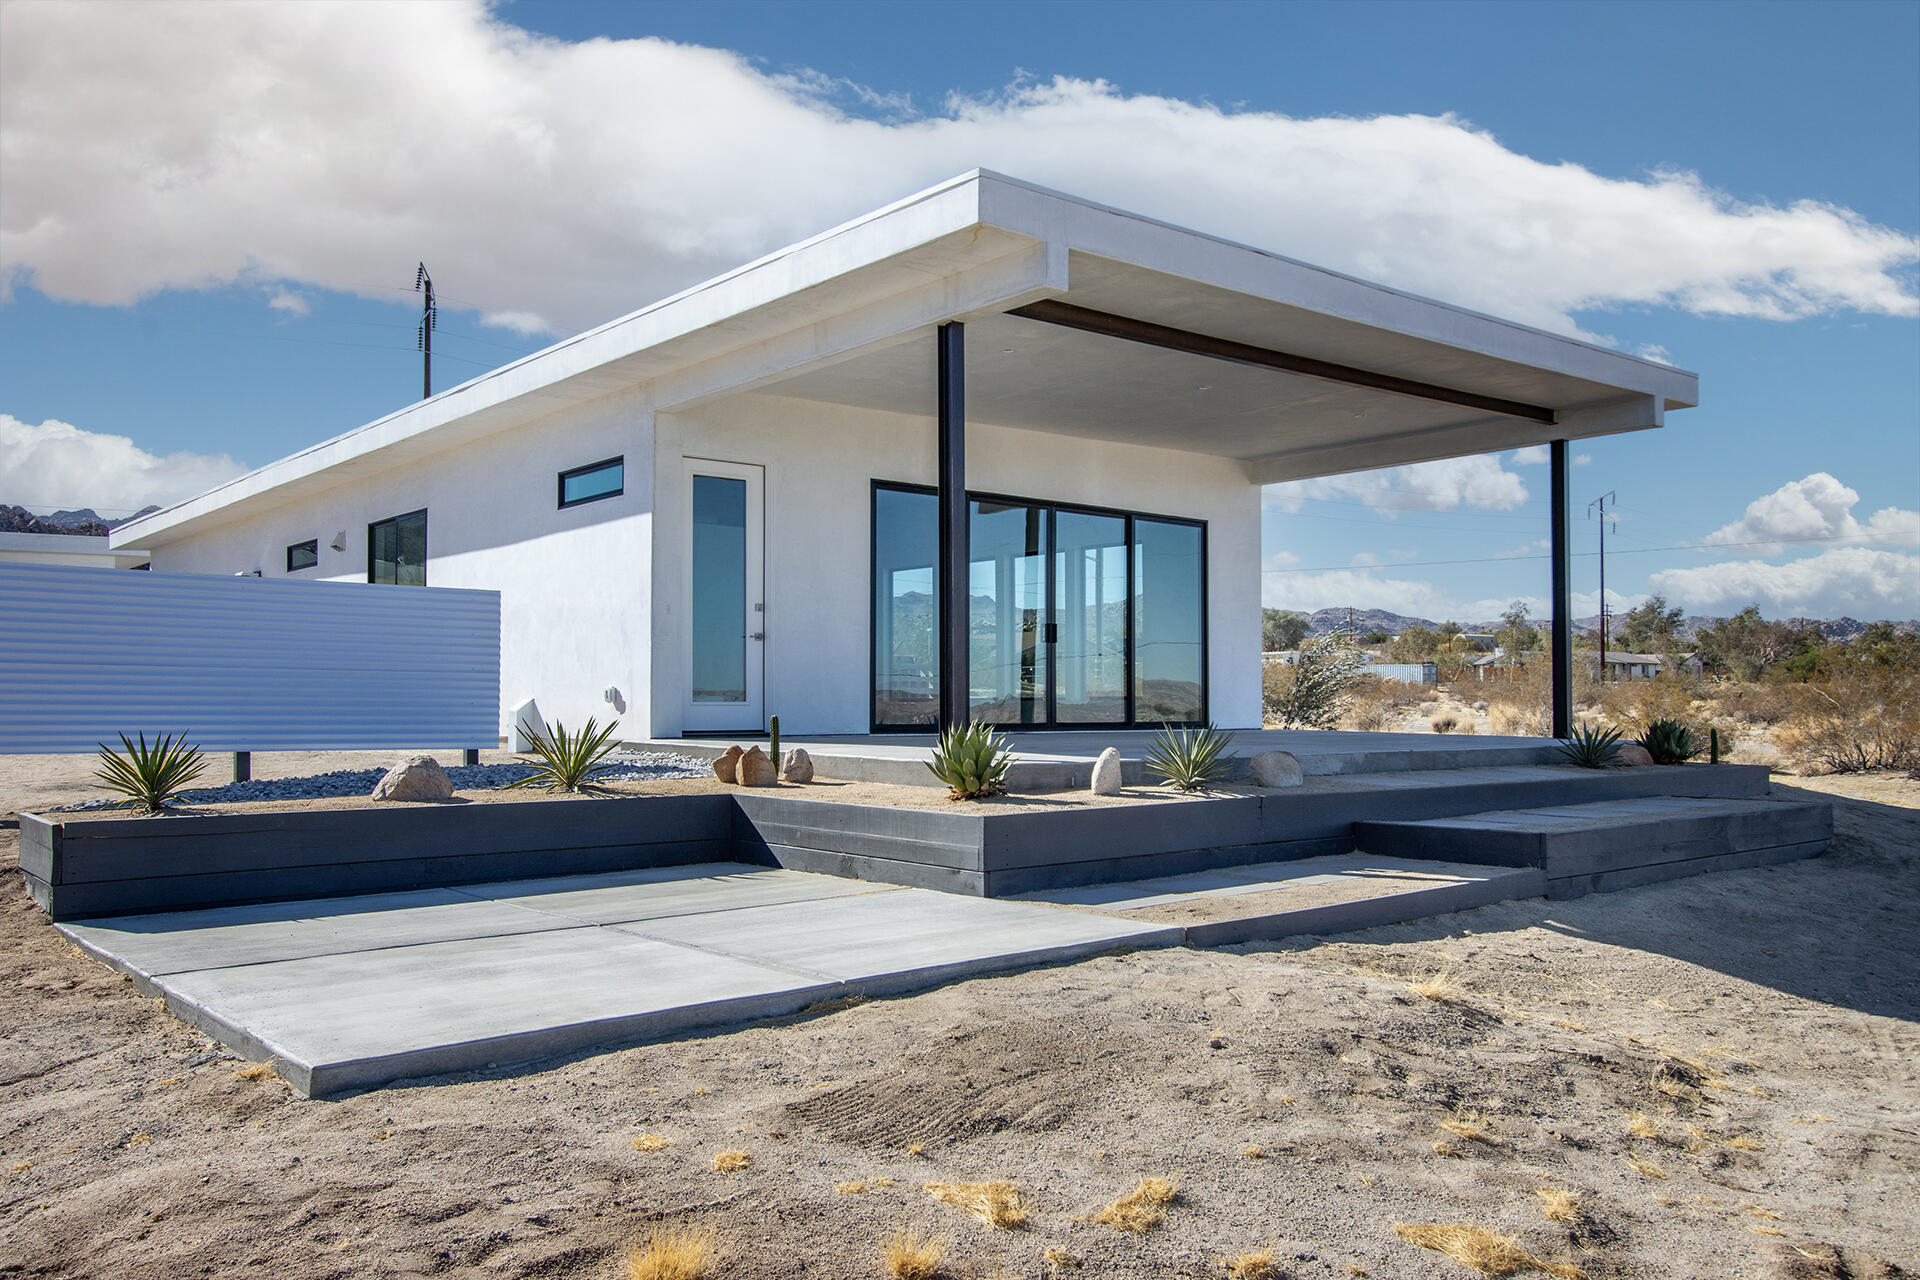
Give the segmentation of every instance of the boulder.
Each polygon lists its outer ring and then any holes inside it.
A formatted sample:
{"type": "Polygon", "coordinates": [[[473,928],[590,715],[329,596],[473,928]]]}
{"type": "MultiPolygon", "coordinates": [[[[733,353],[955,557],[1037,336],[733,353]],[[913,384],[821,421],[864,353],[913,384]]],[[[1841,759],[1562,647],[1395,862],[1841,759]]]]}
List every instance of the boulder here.
{"type": "Polygon", "coordinates": [[[1628,742],[1620,744],[1615,759],[1615,763],[1624,766],[1650,766],[1655,762],[1646,748],[1638,743],[1628,742]]]}
{"type": "Polygon", "coordinates": [[[420,802],[450,800],[453,796],[453,786],[442,766],[431,756],[420,755],[409,758],[396,765],[383,776],[372,791],[371,798],[376,801],[420,802]]]}
{"type": "Polygon", "coordinates": [[[744,753],[738,745],[733,745],[713,762],[713,771],[716,778],[724,783],[733,784],[738,782],[738,763],[744,753]]]}
{"type": "Polygon", "coordinates": [[[1256,753],[1250,761],[1251,776],[1255,785],[1265,788],[1299,787],[1303,780],[1303,770],[1296,756],[1289,752],[1280,750],[1270,750],[1256,753]]]}
{"type": "Polygon", "coordinates": [[[1117,748],[1108,747],[1101,752],[1093,765],[1090,788],[1092,793],[1098,795],[1115,795],[1121,791],[1123,784],[1121,758],[1117,748]]]}
{"type": "Polygon", "coordinates": [[[813,781],[815,775],[813,763],[808,752],[803,748],[796,747],[786,752],[784,763],[781,769],[781,779],[789,783],[808,783],[813,781]]]}
{"type": "Polygon", "coordinates": [[[737,780],[739,785],[751,787],[774,786],[778,780],[778,770],[762,748],[755,744],[737,758],[737,780]]]}

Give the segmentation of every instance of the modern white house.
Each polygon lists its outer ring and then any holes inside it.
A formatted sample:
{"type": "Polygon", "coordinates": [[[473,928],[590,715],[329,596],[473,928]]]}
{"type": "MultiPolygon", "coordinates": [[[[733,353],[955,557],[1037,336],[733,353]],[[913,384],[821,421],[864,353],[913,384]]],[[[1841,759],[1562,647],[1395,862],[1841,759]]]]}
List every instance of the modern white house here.
{"type": "MultiPolygon", "coordinates": [[[[1260,723],[1261,484],[1543,443],[1552,446],[1557,654],[1567,676],[1566,441],[1663,426],[1666,412],[1697,403],[1694,375],[977,170],[958,177],[115,530],[113,547],[143,547],[155,571],[492,588],[502,596],[502,692],[509,705],[532,695],[550,721],[619,714],[627,737],[756,731],[774,713],[791,735],[920,731],[973,716],[1032,729],[1260,723]]],[[[425,653],[366,654],[368,662],[431,664],[425,653]]]]}

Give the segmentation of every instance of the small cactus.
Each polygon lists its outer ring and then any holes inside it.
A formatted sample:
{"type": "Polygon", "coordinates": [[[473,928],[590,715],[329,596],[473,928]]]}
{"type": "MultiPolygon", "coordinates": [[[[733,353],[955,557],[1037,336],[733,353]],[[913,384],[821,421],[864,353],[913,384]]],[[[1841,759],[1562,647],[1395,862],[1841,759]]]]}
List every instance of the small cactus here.
{"type": "Polygon", "coordinates": [[[770,757],[778,771],[781,761],[780,738],[780,725],[778,715],[772,715],[769,721],[770,757]]]}

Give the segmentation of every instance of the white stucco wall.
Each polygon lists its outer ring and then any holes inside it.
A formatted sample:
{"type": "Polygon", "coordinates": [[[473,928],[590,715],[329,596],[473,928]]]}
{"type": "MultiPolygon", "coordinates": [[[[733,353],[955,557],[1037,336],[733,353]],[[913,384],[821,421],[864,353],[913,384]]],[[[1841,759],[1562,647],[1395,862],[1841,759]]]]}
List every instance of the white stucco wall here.
{"type": "MultiPolygon", "coordinates": [[[[652,724],[658,737],[681,731],[686,637],[684,569],[691,529],[685,505],[684,458],[693,457],[765,467],[766,584],[765,707],[781,717],[783,734],[864,733],[869,730],[871,484],[877,480],[930,485],[937,481],[934,418],[887,414],[762,394],[744,394],[679,413],[660,412],[656,421],[654,580],[652,724]]],[[[1210,711],[1215,722],[1232,728],[1260,724],[1259,490],[1231,460],[969,423],[968,488],[1043,500],[1080,503],[1207,520],[1210,711]]]]}
{"type": "MultiPolygon", "coordinates": [[[[652,558],[652,412],[645,394],[631,391],[570,408],[549,417],[391,470],[365,469],[319,495],[286,504],[267,516],[229,523],[154,549],[153,571],[228,574],[259,570],[263,576],[365,582],[368,523],[422,508],[428,509],[428,586],[493,588],[502,596],[502,733],[507,708],[532,695],[547,718],[576,726],[590,716],[621,718],[623,730],[638,737],[649,723],[649,568],[652,558]],[[616,456],[625,457],[624,495],[563,510],[557,509],[558,472],[616,456]],[[309,539],[319,540],[319,566],[289,575],[285,570],[285,547],[309,539]],[[619,688],[625,710],[608,705],[602,695],[609,686],[619,688]],[[345,550],[335,551],[328,544],[343,529],[345,550]]],[[[367,663],[431,664],[432,653],[368,653],[367,663]]]]}

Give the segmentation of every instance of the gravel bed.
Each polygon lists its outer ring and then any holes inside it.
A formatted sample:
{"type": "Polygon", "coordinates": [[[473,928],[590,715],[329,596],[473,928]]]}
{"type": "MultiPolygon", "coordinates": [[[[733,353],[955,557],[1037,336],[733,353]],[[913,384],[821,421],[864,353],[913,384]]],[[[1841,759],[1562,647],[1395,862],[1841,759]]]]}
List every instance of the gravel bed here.
{"type": "MultiPolygon", "coordinates": [[[[296,778],[256,779],[182,793],[182,803],[207,804],[370,795],[386,769],[349,769],[296,778]]],[[[684,755],[656,752],[633,753],[623,752],[610,756],[595,776],[596,780],[613,781],[646,780],[711,776],[711,762],[684,755]]],[[[448,766],[444,769],[455,790],[489,790],[503,788],[531,772],[533,766],[517,763],[448,766]]],[[[101,799],[63,807],[60,811],[71,812],[112,808],[116,801],[101,799]]]]}

